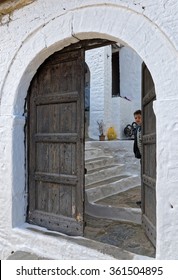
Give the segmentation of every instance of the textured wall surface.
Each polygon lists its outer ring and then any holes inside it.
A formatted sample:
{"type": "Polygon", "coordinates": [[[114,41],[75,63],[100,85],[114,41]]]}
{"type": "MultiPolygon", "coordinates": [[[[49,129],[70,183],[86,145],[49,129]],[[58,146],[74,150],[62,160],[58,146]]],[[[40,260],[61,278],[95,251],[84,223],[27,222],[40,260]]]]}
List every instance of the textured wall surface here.
{"type": "MultiPolygon", "coordinates": [[[[37,0],[32,3],[1,16],[0,35],[0,151],[0,238],[2,259],[14,246],[19,249],[23,244],[28,250],[33,243],[32,249],[44,253],[44,243],[49,249],[51,245],[47,238],[37,235],[35,239],[33,234],[23,230],[26,212],[26,190],[25,186],[26,178],[24,143],[24,127],[25,121],[24,108],[25,100],[30,82],[36,71],[45,59],[54,52],[80,40],[92,38],[101,38],[115,41],[131,47],[147,65],[154,80],[157,100],[153,103],[156,116],[157,134],[157,178],[156,182],[157,188],[156,194],[157,198],[157,250],[156,257],[163,259],[178,259],[178,239],[177,235],[178,229],[178,160],[177,156],[178,152],[178,96],[177,92],[178,84],[178,11],[177,0],[161,0],[157,1],[135,0],[109,0],[105,1],[97,0],[75,1],[65,0],[61,1],[57,0],[37,0]]],[[[69,241],[66,248],[66,254],[69,259],[72,245],[69,241]]],[[[55,255],[60,258],[60,252],[55,255]]],[[[14,1],[22,3],[26,1],[14,1]]]]}
{"type": "Polygon", "coordinates": [[[33,2],[37,0],[3,0],[5,1],[1,1],[0,6],[0,18],[4,16],[5,15],[9,14],[9,15],[14,11],[19,9],[27,5],[32,3],[33,2]]]}

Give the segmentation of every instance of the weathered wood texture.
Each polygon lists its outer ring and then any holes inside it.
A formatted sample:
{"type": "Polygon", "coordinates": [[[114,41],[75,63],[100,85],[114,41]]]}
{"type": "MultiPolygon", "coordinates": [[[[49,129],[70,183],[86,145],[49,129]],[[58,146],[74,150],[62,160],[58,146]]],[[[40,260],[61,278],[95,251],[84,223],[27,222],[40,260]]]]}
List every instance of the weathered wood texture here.
{"type": "Polygon", "coordinates": [[[83,226],[84,180],[84,49],[80,49],[64,53],[58,52],[54,54],[44,62],[38,70],[30,86],[28,97],[28,130],[29,146],[28,150],[29,168],[29,201],[28,222],[42,226],[51,230],[55,230],[69,234],[76,235],[83,235],[83,226]]]}
{"type": "Polygon", "coordinates": [[[148,69],[145,64],[143,64],[142,73],[142,112],[143,116],[142,135],[142,217],[143,225],[146,231],[147,235],[155,247],[156,243],[156,120],[155,115],[153,111],[153,102],[156,98],[155,90],[153,81],[150,73],[148,69]]]}

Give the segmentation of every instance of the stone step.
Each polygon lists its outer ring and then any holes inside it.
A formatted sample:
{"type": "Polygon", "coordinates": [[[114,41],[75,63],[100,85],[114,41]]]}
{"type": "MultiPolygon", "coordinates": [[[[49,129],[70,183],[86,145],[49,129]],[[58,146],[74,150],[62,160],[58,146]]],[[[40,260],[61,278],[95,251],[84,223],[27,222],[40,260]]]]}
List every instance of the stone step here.
{"type": "Polygon", "coordinates": [[[111,163],[110,165],[106,165],[102,166],[92,169],[87,172],[88,175],[91,174],[98,172],[102,170],[104,170],[108,171],[108,168],[110,170],[113,166],[113,168],[117,166],[118,165],[114,164],[112,165],[111,163]]]}
{"type": "MultiPolygon", "coordinates": [[[[134,157],[133,150],[133,145],[132,141],[103,141],[105,143],[101,143],[102,141],[88,141],[86,146],[86,150],[94,150],[96,149],[103,150],[99,152],[103,155],[101,157],[106,157],[113,158],[111,161],[114,163],[121,164],[125,164],[127,171],[129,168],[129,172],[132,172],[138,174],[140,173],[140,161],[134,157]]],[[[95,156],[93,154],[91,157],[89,153],[87,156],[86,154],[86,161],[91,161],[96,159],[94,158],[100,158],[100,156],[93,157],[95,156]]],[[[97,151],[93,152],[93,153],[97,154],[97,151]]]]}
{"type": "Polygon", "coordinates": [[[127,207],[134,208],[140,208],[140,206],[135,202],[140,201],[141,201],[141,185],[134,187],[119,193],[103,198],[102,199],[97,201],[96,204],[103,205],[109,205],[116,208],[119,207],[124,207],[129,208],[127,207]]]}
{"type": "MultiPolygon", "coordinates": [[[[85,188],[88,193],[89,189],[94,189],[94,188],[98,189],[101,185],[101,187],[105,185],[108,186],[110,186],[108,185],[114,182],[119,181],[124,178],[126,178],[130,176],[130,174],[127,174],[123,173],[123,174],[111,177],[112,178],[106,178],[97,182],[95,182],[86,186],[85,187],[85,188]]],[[[90,191],[93,192],[93,190],[90,191]]]]}
{"type": "Polygon", "coordinates": [[[121,202],[120,194],[138,187],[140,184],[139,162],[134,159],[132,146],[128,143],[122,143],[118,141],[105,143],[92,141],[86,145],[86,149],[85,166],[87,170],[87,174],[85,176],[85,195],[86,205],[85,209],[86,213],[94,217],[107,218],[112,220],[133,222],[137,224],[141,224],[141,209],[137,207],[133,207],[119,203],[117,205],[117,198],[114,196],[118,195],[119,200],[121,202]]]}
{"type": "MultiPolygon", "coordinates": [[[[144,254],[144,250],[136,252],[132,252],[122,247],[124,246],[118,246],[112,245],[107,242],[103,242],[99,240],[95,240],[93,237],[95,232],[98,232],[99,230],[94,228],[95,225],[90,226],[86,226],[85,229],[84,237],[75,237],[69,236],[56,232],[44,231],[40,229],[42,228],[35,229],[35,238],[40,240],[39,245],[40,250],[36,252],[33,247],[27,246],[23,249],[21,245],[15,247],[16,251],[12,252],[14,248],[12,244],[11,249],[11,253],[8,253],[4,260],[57,260],[61,259],[61,255],[63,260],[73,260],[74,257],[71,251],[71,248],[77,252],[75,255],[80,260],[96,260],[100,259],[105,260],[137,260],[152,259],[152,257],[148,257],[144,254]],[[54,245],[54,239],[55,241],[55,248],[58,248],[58,251],[43,249],[46,248],[52,248],[54,245]]],[[[124,234],[126,235],[130,233],[130,227],[129,230],[125,229],[124,234]]],[[[29,226],[27,233],[28,235],[28,231],[33,231],[33,229],[29,226]]],[[[134,238],[130,239],[133,243],[134,238]]],[[[127,236],[130,238],[131,234],[127,236]]]]}
{"type": "Polygon", "coordinates": [[[86,160],[85,161],[85,168],[87,169],[87,173],[89,173],[90,170],[93,170],[98,168],[107,166],[112,165],[115,161],[113,157],[111,156],[104,156],[102,157],[98,157],[86,160]]]}
{"type": "Polygon", "coordinates": [[[118,140],[114,141],[89,141],[85,142],[85,149],[91,149],[98,148],[104,151],[104,153],[115,153],[115,152],[119,154],[122,153],[128,153],[133,154],[133,141],[127,141],[118,140]]]}
{"type": "Polygon", "coordinates": [[[108,182],[102,185],[102,184],[95,185],[95,187],[86,190],[85,194],[86,206],[85,210],[87,214],[96,217],[105,218],[113,220],[133,222],[137,224],[141,224],[141,209],[134,207],[123,207],[123,205],[117,205],[111,202],[105,203],[101,203],[102,200],[112,196],[120,193],[122,195],[123,192],[130,190],[136,187],[140,184],[140,180],[139,176],[135,175],[129,175],[124,178],[112,178],[114,182],[108,182]]]}
{"type": "Polygon", "coordinates": [[[93,158],[105,156],[105,154],[103,150],[99,148],[88,148],[90,149],[85,149],[85,160],[89,159],[93,159],[93,158]]]}
{"type": "Polygon", "coordinates": [[[141,224],[141,209],[126,207],[112,207],[109,205],[98,205],[95,203],[89,203],[87,201],[85,205],[86,209],[85,213],[94,217],[100,218],[104,218],[109,219],[115,221],[120,221],[131,222],[137,224],[141,224]]]}
{"type": "Polygon", "coordinates": [[[94,170],[90,173],[85,175],[85,185],[87,188],[87,186],[97,182],[99,182],[105,179],[108,179],[116,176],[117,175],[121,175],[119,174],[123,173],[124,168],[124,164],[119,164],[112,166],[108,166],[108,167],[104,169],[105,168],[100,168],[97,170],[96,171],[94,170]]]}
{"type": "Polygon", "coordinates": [[[124,191],[128,190],[139,185],[140,185],[140,177],[137,175],[133,175],[124,173],[118,176],[113,177],[109,179],[106,179],[102,181],[95,183],[86,187],[85,191],[86,193],[87,199],[91,204],[91,202],[95,202],[102,199],[112,195],[117,194],[124,191]]]}

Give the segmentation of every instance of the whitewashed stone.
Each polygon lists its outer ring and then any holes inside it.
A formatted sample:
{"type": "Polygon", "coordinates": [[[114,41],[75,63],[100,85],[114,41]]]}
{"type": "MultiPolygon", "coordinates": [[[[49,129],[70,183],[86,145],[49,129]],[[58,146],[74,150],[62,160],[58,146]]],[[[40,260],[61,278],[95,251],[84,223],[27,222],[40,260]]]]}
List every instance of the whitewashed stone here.
{"type": "MultiPolygon", "coordinates": [[[[23,132],[24,124],[23,116],[24,112],[24,104],[30,82],[36,71],[43,61],[54,52],[81,39],[96,38],[102,38],[116,41],[132,48],[146,64],[152,75],[155,85],[157,100],[153,103],[156,116],[157,131],[157,178],[156,182],[157,188],[157,246],[156,259],[178,259],[178,240],[177,236],[178,226],[178,193],[176,172],[178,167],[177,146],[177,119],[178,59],[178,9],[177,0],[164,1],[166,0],[155,1],[107,0],[108,1],[95,0],[79,1],[38,0],[12,13],[8,22],[8,15],[1,19],[0,34],[0,98],[1,102],[0,113],[0,205],[0,232],[2,259],[6,255],[5,246],[11,249],[14,243],[17,249],[24,243],[24,248],[33,248],[34,252],[39,251],[44,253],[44,244],[47,250],[52,248],[52,238],[36,237],[23,228],[25,217],[26,198],[24,190],[25,173],[24,136],[23,132]],[[22,228],[18,229],[20,224],[22,228]]],[[[73,246],[70,242],[63,244],[58,241],[60,245],[66,252],[62,257],[93,257],[93,252],[85,251],[85,256],[73,246]]],[[[96,111],[94,118],[103,117],[96,111]]],[[[105,106],[111,106],[109,99],[105,106]]]]}

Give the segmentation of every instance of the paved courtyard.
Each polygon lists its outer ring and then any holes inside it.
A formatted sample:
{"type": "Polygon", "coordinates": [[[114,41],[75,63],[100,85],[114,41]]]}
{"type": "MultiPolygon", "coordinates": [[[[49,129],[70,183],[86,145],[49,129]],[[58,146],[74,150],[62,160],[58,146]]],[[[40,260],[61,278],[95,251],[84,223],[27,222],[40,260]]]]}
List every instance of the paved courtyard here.
{"type": "MultiPolygon", "coordinates": [[[[115,221],[108,219],[97,218],[92,216],[86,215],[86,220],[85,237],[90,238],[94,240],[113,245],[122,249],[136,254],[143,255],[150,257],[155,257],[155,249],[154,247],[147,237],[144,230],[141,225],[136,224],[127,222],[115,221]]],[[[138,202],[141,198],[140,192],[141,194],[140,186],[131,189],[124,192],[107,197],[96,202],[100,205],[110,205],[113,207],[126,207],[139,208],[136,203],[137,200],[138,202]]]]}
{"type": "Polygon", "coordinates": [[[155,249],[152,244],[148,239],[141,225],[125,222],[114,221],[106,219],[96,218],[87,215],[86,220],[85,237],[108,244],[113,245],[122,249],[136,254],[143,255],[150,257],[155,257],[155,249]]]}

